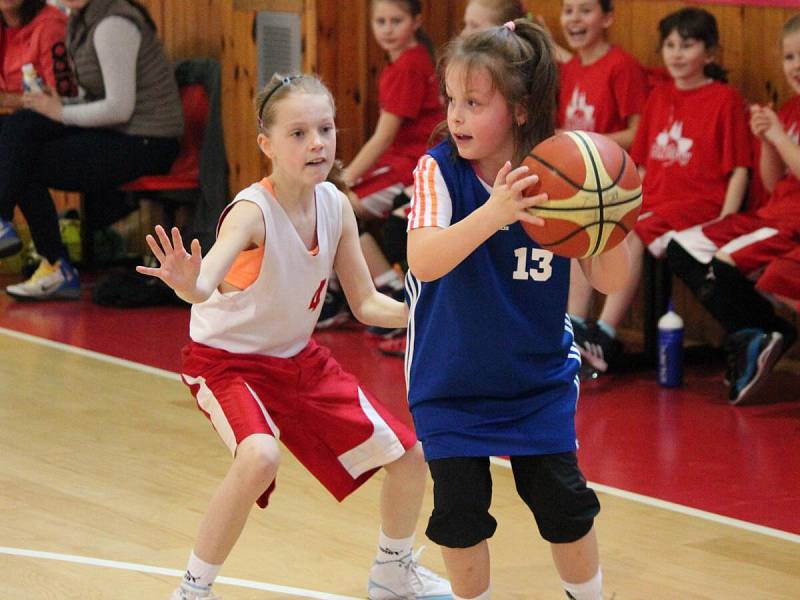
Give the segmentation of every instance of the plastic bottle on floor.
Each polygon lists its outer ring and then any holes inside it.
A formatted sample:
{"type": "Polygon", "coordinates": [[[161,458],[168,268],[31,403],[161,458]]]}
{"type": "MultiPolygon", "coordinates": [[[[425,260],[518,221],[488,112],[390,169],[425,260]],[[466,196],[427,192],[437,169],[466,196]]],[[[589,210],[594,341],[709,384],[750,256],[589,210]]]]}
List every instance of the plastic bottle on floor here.
{"type": "Polygon", "coordinates": [[[658,384],[664,387],[678,387],[682,384],[683,364],[683,350],[684,324],[682,319],[674,310],[672,302],[670,301],[668,311],[658,320],[658,384]]]}

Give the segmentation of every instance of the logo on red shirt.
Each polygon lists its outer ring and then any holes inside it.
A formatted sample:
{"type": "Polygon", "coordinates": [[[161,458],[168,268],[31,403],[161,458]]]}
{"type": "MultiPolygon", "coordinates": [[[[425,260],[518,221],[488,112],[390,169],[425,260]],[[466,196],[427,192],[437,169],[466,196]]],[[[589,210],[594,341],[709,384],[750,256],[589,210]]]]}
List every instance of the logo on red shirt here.
{"type": "Polygon", "coordinates": [[[663,161],[669,164],[677,162],[682,166],[686,166],[692,157],[691,149],[694,143],[692,139],[686,138],[682,136],[683,125],[683,121],[675,121],[670,127],[658,134],[651,148],[650,156],[655,160],[663,161]]]}

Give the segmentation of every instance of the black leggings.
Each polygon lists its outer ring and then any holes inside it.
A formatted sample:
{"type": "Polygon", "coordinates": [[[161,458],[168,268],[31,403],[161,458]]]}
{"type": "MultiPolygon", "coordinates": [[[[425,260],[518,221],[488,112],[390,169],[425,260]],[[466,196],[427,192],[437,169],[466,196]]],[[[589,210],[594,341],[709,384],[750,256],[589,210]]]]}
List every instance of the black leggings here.
{"type": "Polygon", "coordinates": [[[178,154],[179,142],[176,138],[134,136],[108,129],[71,127],[51,120],[33,111],[22,110],[3,118],[0,133],[0,217],[9,221],[13,216],[14,206],[18,205],[28,223],[37,252],[53,263],[66,254],[61,242],[57,214],[48,188],[78,192],[108,192],[122,184],[144,175],[166,174],[178,154]]]}

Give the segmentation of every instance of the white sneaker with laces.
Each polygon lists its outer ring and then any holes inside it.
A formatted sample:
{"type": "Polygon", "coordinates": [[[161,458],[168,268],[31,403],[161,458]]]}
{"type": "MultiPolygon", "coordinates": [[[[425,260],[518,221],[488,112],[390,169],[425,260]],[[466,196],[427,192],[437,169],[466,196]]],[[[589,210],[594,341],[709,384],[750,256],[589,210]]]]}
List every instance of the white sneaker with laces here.
{"type": "Polygon", "coordinates": [[[6,292],[11,296],[19,300],[77,299],[80,295],[80,285],[77,271],[65,260],[60,260],[51,265],[47,260],[43,259],[31,278],[24,282],[6,287],[6,292]]]}
{"type": "Polygon", "coordinates": [[[376,560],[370,571],[368,586],[368,600],[453,600],[452,591],[449,582],[428,569],[419,565],[416,561],[424,549],[424,546],[416,552],[409,551],[406,555],[396,559],[385,561],[376,560]]]}
{"type": "Polygon", "coordinates": [[[186,591],[182,588],[178,587],[170,596],[170,600],[221,600],[221,597],[209,592],[209,595],[200,595],[196,593],[186,591]]]}

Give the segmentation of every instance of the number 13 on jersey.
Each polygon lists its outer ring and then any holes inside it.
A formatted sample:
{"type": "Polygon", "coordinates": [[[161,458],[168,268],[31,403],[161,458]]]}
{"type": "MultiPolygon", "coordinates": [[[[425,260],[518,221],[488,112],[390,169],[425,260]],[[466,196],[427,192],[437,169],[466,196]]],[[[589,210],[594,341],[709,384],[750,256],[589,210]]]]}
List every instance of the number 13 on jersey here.
{"type": "Polygon", "coordinates": [[[514,250],[514,254],[517,260],[516,268],[513,274],[513,279],[518,280],[526,280],[530,279],[541,282],[549,280],[552,274],[552,268],[551,264],[553,256],[552,252],[539,248],[533,248],[521,247],[514,250]]]}

